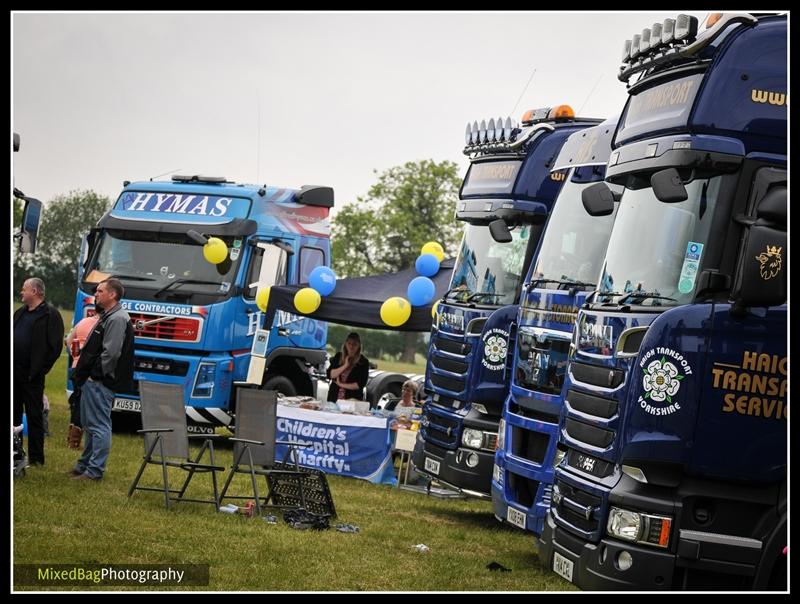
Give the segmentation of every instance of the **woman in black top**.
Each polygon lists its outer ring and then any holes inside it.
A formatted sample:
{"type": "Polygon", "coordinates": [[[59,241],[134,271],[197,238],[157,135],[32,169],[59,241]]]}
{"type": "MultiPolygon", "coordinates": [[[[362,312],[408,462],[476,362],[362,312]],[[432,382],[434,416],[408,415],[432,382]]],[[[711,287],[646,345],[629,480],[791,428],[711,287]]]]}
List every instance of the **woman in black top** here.
{"type": "Polygon", "coordinates": [[[342,346],[342,351],[335,354],[326,373],[330,380],[327,400],[332,403],[340,399],[353,399],[364,400],[364,388],[368,380],[369,362],[367,358],[361,354],[361,344],[360,337],[356,332],[352,332],[347,337],[342,346]]]}

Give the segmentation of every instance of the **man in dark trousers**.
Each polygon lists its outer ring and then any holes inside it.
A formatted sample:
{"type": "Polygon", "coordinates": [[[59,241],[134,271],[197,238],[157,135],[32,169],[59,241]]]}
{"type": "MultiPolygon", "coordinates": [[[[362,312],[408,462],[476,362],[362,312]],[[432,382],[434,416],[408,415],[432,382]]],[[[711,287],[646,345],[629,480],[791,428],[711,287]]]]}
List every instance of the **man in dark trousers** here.
{"type": "Polygon", "coordinates": [[[44,440],[43,401],[45,377],[61,354],[64,331],[63,321],[58,310],[45,301],[45,286],[40,278],[29,278],[24,282],[20,292],[23,305],[14,314],[13,386],[14,384],[13,418],[14,426],[22,423],[23,408],[27,418],[28,431],[29,465],[45,465],[44,440]]]}
{"type": "Polygon", "coordinates": [[[70,474],[73,480],[96,481],[102,479],[105,472],[111,444],[111,414],[115,393],[124,391],[129,393],[132,387],[134,350],[134,332],[129,316],[120,303],[125,291],[119,280],[112,278],[99,282],[95,292],[95,306],[100,313],[98,321],[83,347],[74,375],[76,386],[81,388],[80,415],[84,431],[85,449],[70,474]]]}

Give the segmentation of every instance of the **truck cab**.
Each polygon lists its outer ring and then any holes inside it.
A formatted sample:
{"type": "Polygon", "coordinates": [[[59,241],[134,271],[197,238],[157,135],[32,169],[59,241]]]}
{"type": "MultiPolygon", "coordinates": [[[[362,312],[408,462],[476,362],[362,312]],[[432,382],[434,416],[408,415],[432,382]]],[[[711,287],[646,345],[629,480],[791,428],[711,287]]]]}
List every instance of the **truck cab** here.
{"type": "Polygon", "coordinates": [[[595,287],[615,216],[616,204],[604,215],[594,216],[583,206],[582,193],[603,181],[616,123],[616,118],[572,134],[562,148],[550,172],[564,181],[525,283],[517,318],[517,331],[509,394],[504,406],[492,479],[492,497],[494,514],[499,519],[539,535],[550,503],[554,460],[558,458],[558,424],[563,402],[561,397],[573,327],[578,311],[595,287]]]}
{"type": "Polygon", "coordinates": [[[425,383],[427,399],[413,458],[416,468],[429,477],[471,496],[489,498],[499,421],[508,391],[516,318],[523,282],[564,178],[550,169],[567,137],[575,132],[597,124],[600,120],[576,118],[569,105],[527,111],[520,127],[512,127],[510,119],[469,124],[465,152],[472,161],[461,190],[455,218],[466,223],[449,290],[439,303],[432,328],[425,383]]]}
{"type": "Polygon", "coordinates": [[[683,14],[647,29],[627,43],[619,78],[629,84],[629,97],[616,132],[605,180],[625,186],[601,271],[597,292],[579,312],[565,383],[565,405],[560,424],[560,442],[567,452],[556,469],[550,509],[541,538],[539,556],[549,568],[584,589],[787,589],[787,278],[787,15],[712,14],[700,34],[695,20],[683,14]]]}
{"type": "Polygon", "coordinates": [[[110,277],[118,278],[126,289],[122,304],[131,317],[135,335],[134,391],[118,394],[114,402],[115,421],[126,414],[139,411],[138,380],[181,384],[184,388],[188,423],[195,431],[206,432],[231,423],[236,383],[249,383],[288,394],[314,395],[313,369],[324,365],[327,324],[281,311],[267,333],[255,298],[259,289],[281,284],[307,282],[309,273],[318,265],[330,266],[329,211],[333,204],[332,188],[307,186],[298,190],[230,182],[221,177],[173,176],[171,182],[126,182],[119,198],[85,239],[73,321],[95,312],[93,295],[97,282],[110,277]],[[227,250],[224,260],[214,265],[204,257],[204,244],[211,236],[223,241],[227,250]]]}

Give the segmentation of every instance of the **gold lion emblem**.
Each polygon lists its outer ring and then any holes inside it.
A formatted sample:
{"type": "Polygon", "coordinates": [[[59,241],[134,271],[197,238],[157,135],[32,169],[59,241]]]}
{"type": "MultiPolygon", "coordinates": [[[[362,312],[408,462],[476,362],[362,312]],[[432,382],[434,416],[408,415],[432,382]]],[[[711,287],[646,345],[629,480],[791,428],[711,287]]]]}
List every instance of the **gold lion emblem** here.
{"type": "Polygon", "coordinates": [[[766,280],[776,276],[780,271],[782,266],[782,259],[781,255],[782,247],[771,246],[767,245],[767,251],[761,253],[755,257],[760,263],[760,274],[763,279],[766,280]]]}

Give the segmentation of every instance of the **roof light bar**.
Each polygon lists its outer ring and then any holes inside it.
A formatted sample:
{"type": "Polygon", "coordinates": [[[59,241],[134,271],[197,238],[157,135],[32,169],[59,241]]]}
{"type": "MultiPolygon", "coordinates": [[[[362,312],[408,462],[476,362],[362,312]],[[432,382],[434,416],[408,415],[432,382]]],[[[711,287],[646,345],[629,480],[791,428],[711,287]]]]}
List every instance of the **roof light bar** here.
{"type": "Polygon", "coordinates": [[[698,38],[698,18],[685,14],[680,14],[674,19],[665,19],[662,23],[658,23],[625,41],[623,46],[622,63],[618,76],[621,81],[627,82],[633,74],[653,69],[658,66],[665,66],[694,57],[724,31],[732,23],[754,24],[758,21],[753,15],[744,13],[732,14],[713,13],[706,21],[707,31],[698,38]]]}

